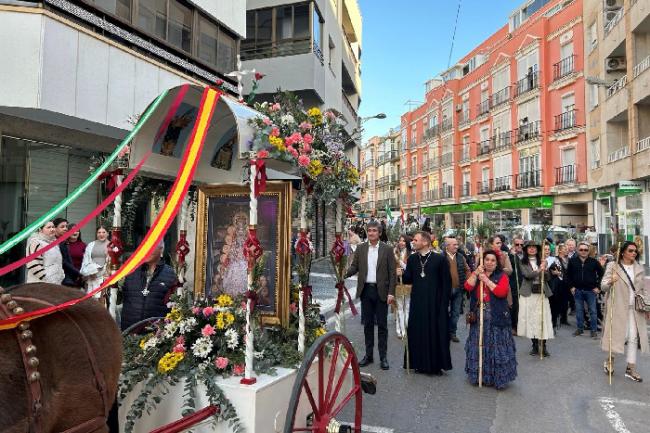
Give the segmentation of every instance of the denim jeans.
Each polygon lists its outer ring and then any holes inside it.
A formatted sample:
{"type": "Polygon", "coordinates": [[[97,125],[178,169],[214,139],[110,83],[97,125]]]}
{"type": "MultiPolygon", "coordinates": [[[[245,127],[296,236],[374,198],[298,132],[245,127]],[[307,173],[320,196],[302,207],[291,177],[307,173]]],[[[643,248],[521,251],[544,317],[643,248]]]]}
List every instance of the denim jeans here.
{"type": "Polygon", "coordinates": [[[590,323],[591,331],[597,331],[597,312],[596,303],[597,295],[591,290],[584,290],[576,289],[575,294],[576,312],[577,328],[581,330],[584,328],[584,303],[587,302],[589,309],[590,323]]]}
{"type": "Polygon", "coordinates": [[[457,323],[459,319],[462,302],[463,298],[464,290],[461,288],[453,288],[452,291],[452,296],[450,302],[449,327],[449,331],[450,335],[455,335],[457,331],[457,323]]]}

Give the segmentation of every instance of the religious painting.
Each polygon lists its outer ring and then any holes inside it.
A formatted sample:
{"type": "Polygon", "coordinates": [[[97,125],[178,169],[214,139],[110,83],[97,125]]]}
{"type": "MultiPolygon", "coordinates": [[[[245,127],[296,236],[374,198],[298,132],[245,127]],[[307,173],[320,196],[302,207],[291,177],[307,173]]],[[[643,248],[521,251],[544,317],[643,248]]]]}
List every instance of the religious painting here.
{"type": "MultiPolygon", "coordinates": [[[[195,277],[195,295],[214,299],[223,292],[237,298],[247,291],[248,265],[244,252],[244,244],[248,236],[250,195],[249,187],[244,185],[220,185],[200,187],[197,217],[197,251],[195,277]]],[[[263,265],[260,275],[255,285],[258,298],[256,308],[261,311],[263,323],[269,325],[286,325],[288,321],[289,289],[290,279],[290,222],[291,184],[284,182],[269,182],[265,191],[258,199],[258,215],[257,236],[264,251],[261,261],[263,265]]]]}
{"type": "Polygon", "coordinates": [[[220,139],[220,140],[215,147],[215,153],[211,160],[211,166],[223,170],[230,170],[232,165],[232,161],[235,147],[237,143],[237,129],[233,125],[220,139]]]}
{"type": "Polygon", "coordinates": [[[181,103],[177,111],[170,120],[166,129],[161,135],[159,139],[154,143],[153,152],[164,156],[169,156],[177,158],[181,158],[183,153],[184,148],[191,134],[196,118],[198,108],[186,103],[181,103]]]}

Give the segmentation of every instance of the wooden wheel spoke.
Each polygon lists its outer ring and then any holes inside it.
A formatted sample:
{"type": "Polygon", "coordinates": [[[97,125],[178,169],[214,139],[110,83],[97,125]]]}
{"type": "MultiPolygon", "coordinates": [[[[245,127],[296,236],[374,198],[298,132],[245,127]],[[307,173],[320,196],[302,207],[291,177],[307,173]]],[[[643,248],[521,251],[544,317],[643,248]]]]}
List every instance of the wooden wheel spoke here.
{"type": "Polygon", "coordinates": [[[345,397],[329,415],[331,417],[335,417],[359,390],[360,389],[359,385],[355,385],[351,390],[345,397]]]}
{"type": "Polygon", "coordinates": [[[348,356],[342,370],[337,382],[336,386],[331,396],[329,401],[327,403],[325,410],[329,411],[333,407],[336,402],[337,397],[340,391],[344,381],[347,372],[353,358],[349,355],[348,356]]]}
{"type": "Polygon", "coordinates": [[[325,361],[324,350],[325,345],[320,347],[318,358],[319,356],[318,363],[318,395],[319,407],[323,408],[325,403],[324,398],[325,398],[324,389],[324,365],[325,361]]]}
{"type": "Polygon", "coordinates": [[[314,412],[314,416],[317,418],[320,418],[320,412],[318,408],[314,399],[313,394],[309,385],[307,381],[306,382],[305,380],[304,385],[305,392],[311,405],[314,412]]]}
{"type": "Polygon", "coordinates": [[[329,372],[328,379],[327,387],[325,395],[325,403],[329,402],[331,396],[332,386],[336,369],[336,364],[338,360],[340,345],[338,341],[336,341],[332,356],[332,358],[329,372]]]}

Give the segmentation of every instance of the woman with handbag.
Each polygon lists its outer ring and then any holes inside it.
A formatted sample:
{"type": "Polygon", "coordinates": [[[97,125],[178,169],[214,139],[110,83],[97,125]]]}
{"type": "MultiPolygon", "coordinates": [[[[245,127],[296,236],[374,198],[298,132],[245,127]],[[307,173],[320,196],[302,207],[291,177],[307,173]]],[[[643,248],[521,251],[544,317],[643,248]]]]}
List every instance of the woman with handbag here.
{"type": "Polygon", "coordinates": [[[532,342],[532,349],[529,354],[533,356],[540,355],[540,344],[544,358],[550,356],[546,342],[554,337],[549,299],[553,295],[548,283],[550,275],[547,269],[547,260],[540,258],[540,246],[532,240],[526,243],[521,263],[522,283],[520,287],[518,326],[517,332],[519,336],[530,338],[532,342]],[[542,288],[542,273],[544,273],[543,284],[542,288]]]}
{"type": "MultiPolygon", "coordinates": [[[[108,232],[105,227],[99,226],[96,231],[96,240],[89,243],[86,247],[80,272],[82,276],[86,279],[86,285],[87,293],[99,287],[103,282],[106,272],[106,267],[108,246],[109,242],[108,237],[108,232]]],[[[97,293],[94,298],[98,298],[102,295],[97,293]]]]}
{"type": "MultiPolygon", "coordinates": [[[[606,295],[605,304],[607,308],[605,315],[605,323],[601,343],[602,350],[609,352],[611,342],[611,352],[623,354],[627,340],[626,368],[625,377],[635,382],[642,382],[642,378],[636,370],[637,354],[639,345],[642,353],[649,353],[649,347],[647,329],[647,322],[650,318],[650,295],[644,286],[644,269],[638,262],[638,246],[633,242],[627,241],[622,244],[616,261],[610,262],[602,279],[601,288],[606,295]]],[[[604,364],[604,371],[609,375],[608,360],[604,364]]]]}
{"type": "Polygon", "coordinates": [[[470,382],[474,385],[478,384],[479,366],[479,339],[480,327],[478,322],[479,310],[480,284],[483,283],[483,354],[482,383],[488,386],[494,386],[498,390],[502,389],[517,377],[516,346],[512,335],[510,312],[507,301],[507,295],[509,288],[509,279],[503,270],[495,252],[487,249],[483,254],[483,265],[478,267],[476,271],[472,273],[465,283],[464,288],[470,293],[470,312],[467,319],[470,324],[469,335],[465,345],[466,359],[465,371],[470,382]]]}
{"type": "MultiPolygon", "coordinates": [[[[398,283],[396,287],[396,331],[398,338],[402,339],[406,334],[406,325],[408,321],[410,303],[411,285],[402,284],[401,277],[398,277],[398,283]]],[[[394,253],[397,264],[397,269],[401,269],[402,273],[406,268],[406,263],[411,253],[411,244],[412,240],[410,236],[406,235],[401,235],[395,248],[394,253]]]]}

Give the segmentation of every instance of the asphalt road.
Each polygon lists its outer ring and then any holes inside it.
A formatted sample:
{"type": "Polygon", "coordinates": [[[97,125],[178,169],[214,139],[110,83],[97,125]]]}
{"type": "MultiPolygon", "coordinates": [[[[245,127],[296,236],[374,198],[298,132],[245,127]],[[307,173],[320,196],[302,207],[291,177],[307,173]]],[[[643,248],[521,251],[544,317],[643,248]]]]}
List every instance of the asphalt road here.
{"type": "MultiPolygon", "coordinates": [[[[373,433],[483,432],[498,433],[576,432],[585,433],[646,433],[650,431],[650,356],[640,354],[638,370],[647,381],[638,385],[624,378],[625,361],[623,355],[616,361],[613,385],[609,387],[607,377],[602,370],[602,363],[607,355],[600,350],[599,341],[586,336],[572,337],[573,327],[563,326],[549,346],[552,357],[543,360],[529,355],[530,341],[517,336],[518,377],[506,390],[498,391],[492,388],[480,389],[469,384],[464,373],[464,342],[468,334],[464,324],[459,325],[460,343],[452,343],[452,360],[454,369],[440,378],[407,373],[401,367],[403,344],[396,336],[394,319],[391,314],[389,318],[389,371],[381,371],[377,363],[362,370],[372,373],[378,380],[377,395],[364,395],[363,408],[364,432],[373,433]]],[[[320,302],[327,317],[335,302],[334,278],[328,263],[321,261],[313,264],[312,283],[316,300],[320,302]]],[[[363,356],[363,332],[358,317],[350,317],[348,312],[345,329],[348,337],[359,350],[359,357],[363,356]]],[[[349,279],[347,286],[353,289],[357,282],[349,279]]],[[[333,330],[331,319],[327,326],[333,330]]]]}

